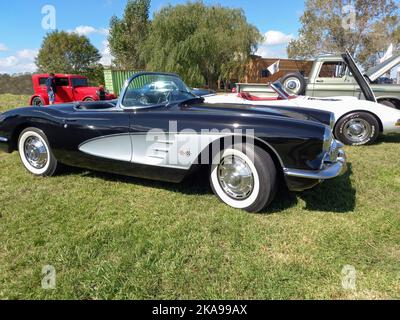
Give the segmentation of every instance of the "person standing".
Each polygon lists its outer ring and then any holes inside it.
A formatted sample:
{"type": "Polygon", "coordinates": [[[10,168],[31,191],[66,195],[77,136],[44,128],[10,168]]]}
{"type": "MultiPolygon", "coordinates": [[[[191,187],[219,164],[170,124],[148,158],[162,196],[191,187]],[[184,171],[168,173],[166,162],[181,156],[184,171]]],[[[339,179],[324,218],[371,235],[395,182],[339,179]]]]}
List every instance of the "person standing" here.
{"type": "Polygon", "coordinates": [[[49,99],[49,104],[52,105],[55,103],[56,85],[55,81],[55,77],[54,73],[50,73],[49,77],[46,81],[46,86],[49,99]]]}
{"type": "Polygon", "coordinates": [[[100,85],[96,93],[99,98],[100,101],[102,101],[106,100],[106,93],[104,85],[100,85]]]}

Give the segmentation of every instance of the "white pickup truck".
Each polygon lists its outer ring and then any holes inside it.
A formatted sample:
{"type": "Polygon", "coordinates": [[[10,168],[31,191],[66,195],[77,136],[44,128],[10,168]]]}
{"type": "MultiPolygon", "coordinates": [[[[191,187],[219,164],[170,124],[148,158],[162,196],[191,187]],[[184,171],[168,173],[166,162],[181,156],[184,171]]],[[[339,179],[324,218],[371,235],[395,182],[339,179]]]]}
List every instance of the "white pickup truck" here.
{"type": "MultiPolygon", "coordinates": [[[[356,97],[360,99],[364,99],[362,92],[360,88],[343,59],[341,55],[326,55],[318,57],[314,62],[312,70],[308,78],[304,78],[300,73],[291,73],[282,78],[281,81],[287,91],[295,95],[306,95],[312,97],[352,96],[356,97]]],[[[377,66],[366,71],[364,75],[369,83],[379,103],[395,108],[400,109],[400,85],[387,83],[382,83],[382,77],[387,73],[400,64],[400,55],[396,55],[377,66]]]]}

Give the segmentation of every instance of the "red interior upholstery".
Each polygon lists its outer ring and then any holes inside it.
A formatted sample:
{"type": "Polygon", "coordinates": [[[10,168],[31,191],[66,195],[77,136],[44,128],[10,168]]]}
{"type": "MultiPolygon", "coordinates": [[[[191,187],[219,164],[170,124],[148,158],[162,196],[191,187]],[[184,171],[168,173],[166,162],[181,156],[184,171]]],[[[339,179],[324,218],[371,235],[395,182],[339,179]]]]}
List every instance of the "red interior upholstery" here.
{"type": "MultiPolygon", "coordinates": [[[[275,97],[259,97],[249,94],[251,93],[246,92],[242,92],[238,94],[238,98],[239,97],[246,100],[253,101],[274,101],[281,100],[283,99],[279,96],[275,97]]],[[[290,96],[289,99],[293,99],[297,97],[295,96],[290,96]]]]}

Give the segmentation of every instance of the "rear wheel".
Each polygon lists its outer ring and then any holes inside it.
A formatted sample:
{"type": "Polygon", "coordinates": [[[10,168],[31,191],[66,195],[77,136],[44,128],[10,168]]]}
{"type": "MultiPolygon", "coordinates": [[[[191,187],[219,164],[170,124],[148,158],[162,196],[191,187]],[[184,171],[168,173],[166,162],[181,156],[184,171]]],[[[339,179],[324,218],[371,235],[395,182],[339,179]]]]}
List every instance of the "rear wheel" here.
{"type": "Polygon", "coordinates": [[[284,87],[288,93],[295,95],[302,95],[305,93],[307,84],[306,81],[303,76],[299,73],[290,73],[282,78],[281,81],[284,87]]]}
{"type": "Polygon", "coordinates": [[[342,142],[347,145],[357,146],[371,144],[375,143],[379,135],[379,124],[376,118],[372,115],[367,113],[361,112],[356,112],[350,114],[339,120],[335,128],[335,134],[336,138],[342,142]]]}
{"type": "Polygon", "coordinates": [[[92,102],[95,100],[92,98],[86,98],[85,97],[84,102],[92,102]]]}
{"type": "Polygon", "coordinates": [[[58,163],[51,151],[46,135],[40,130],[36,128],[27,128],[20,134],[18,142],[18,148],[21,160],[26,169],[31,173],[38,176],[53,176],[57,169],[58,163]]]}
{"type": "Polygon", "coordinates": [[[34,97],[32,101],[32,106],[34,106],[39,107],[44,105],[44,104],[41,98],[39,97],[34,97]]]}
{"type": "Polygon", "coordinates": [[[272,159],[268,153],[257,146],[251,147],[247,145],[240,146],[239,145],[223,150],[214,157],[213,164],[211,168],[210,181],[213,191],[220,200],[231,207],[245,210],[249,212],[259,212],[266,208],[272,201],[275,196],[277,188],[277,174],[275,165],[272,159]]]}

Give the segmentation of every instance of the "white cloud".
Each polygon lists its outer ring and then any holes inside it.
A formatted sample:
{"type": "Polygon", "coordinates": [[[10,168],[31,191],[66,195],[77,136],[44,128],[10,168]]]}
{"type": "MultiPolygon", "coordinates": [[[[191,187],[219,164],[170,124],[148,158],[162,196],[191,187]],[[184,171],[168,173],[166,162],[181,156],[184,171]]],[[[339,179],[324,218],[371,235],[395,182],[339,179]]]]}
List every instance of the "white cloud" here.
{"type": "Polygon", "coordinates": [[[8,48],[4,45],[6,44],[0,43],[0,52],[8,51],[8,48]]]}
{"type": "Polygon", "coordinates": [[[39,53],[38,50],[26,49],[20,50],[22,51],[17,52],[17,56],[22,59],[26,59],[31,61],[35,61],[34,60],[38,54],[39,53]]]}
{"type": "Polygon", "coordinates": [[[295,39],[295,36],[291,34],[286,34],[280,31],[271,30],[264,33],[264,40],[259,46],[258,50],[256,54],[265,58],[286,58],[287,56],[286,48],[288,44],[291,40],[295,39]]]}
{"type": "Polygon", "coordinates": [[[264,36],[265,40],[264,39],[263,45],[271,46],[278,45],[285,45],[295,38],[292,34],[284,34],[283,32],[272,30],[266,32],[264,36]]]}
{"type": "Polygon", "coordinates": [[[0,59],[0,68],[7,68],[15,66],[18,62],[18,58],[14,56],[7,56],[9,57],[1,58],[0,59]]]}
{"type": "Polygon", "coordinates": [[[98,34],[107,36],[109,33],[109,29],[105,28],[96,28],[92,26],[88,26],[82,25],[77,27],[73,30],[68,30],[67,32],[71,33],[75,33],[80,35],[84,35],[87,36],[91,34],[98,34]]]}
{"type": "Polygon", "coordinates": [[[14,55],[8,56],[4,58],[0,58],[0,73],[7,73],[11,74],[16,73],[32,72],[36,71],[36,66],[34,62],[35,58],[38,54],[38,50],[25,49],[20,51],[19,51],[14,55]]]}
{"type": "Polygon", "coordinates": [[[103,47],[101,51],[102,57],[102,58],[100,61],[101,64],[105,66],[110,66],[112,63],[113,58],[111,54],[111,50],[110,49],[108,40],[104,40],[102,43],[103,47]]]}

